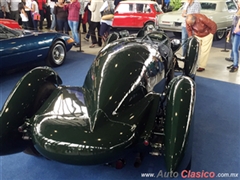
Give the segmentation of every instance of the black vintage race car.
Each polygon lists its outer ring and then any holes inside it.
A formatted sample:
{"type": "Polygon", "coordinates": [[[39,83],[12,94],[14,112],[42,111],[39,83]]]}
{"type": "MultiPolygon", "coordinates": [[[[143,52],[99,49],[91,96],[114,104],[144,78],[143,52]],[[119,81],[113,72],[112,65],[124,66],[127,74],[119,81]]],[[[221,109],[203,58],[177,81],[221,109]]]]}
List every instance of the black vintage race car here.
{"type": "Polygon", "coordinates": [[[116,160],[124,155],[129,150],[139,151],[139,157],[134,165],[138,166],[142,162],[141,153],[146,150],[153,155],[164,155],[168,171],[179,171],[188,167],[191,161],[191,155],[193,118],[196,88],[194,80],[199,46],[198,42],[194,37],[188,40],[188,49],[182,73],[175,74],[174,70],[177,60],[175,53],[181,45],[178,41],[169,39],[163,32],[158,31],[146,32],[142,31],[136,36],[132,37],[122,33],[114,33],[109,36],[105,46],[100,50],[86,76],[85,81],[82,87],[65,86],[56,72],[48,67],[38,67],[30,71],[18,82],[6,101],[0,113],[0,156],[24,151],[31,154],[40,155],[49,159],[69,164],[82,165],[104,164],[116,160]]]}

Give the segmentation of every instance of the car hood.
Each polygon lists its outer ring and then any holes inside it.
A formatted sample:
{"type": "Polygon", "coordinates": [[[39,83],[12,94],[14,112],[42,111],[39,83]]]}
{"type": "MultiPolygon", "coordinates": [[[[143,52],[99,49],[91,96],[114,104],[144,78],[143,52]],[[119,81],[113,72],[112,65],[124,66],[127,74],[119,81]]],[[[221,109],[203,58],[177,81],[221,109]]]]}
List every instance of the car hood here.
{"type": "Polygon", "coordinates": [[[23,33],[25,35],[32,35],[45,34],[57,34],[53,32],[38,32],[30,30],[18,30],[18,31],[23,33]]]}
{"type": "Polygon", "coordinates": [[[159,14],[158,17],[165,20],[169,20],[183,17],[181,16],[182,12],[183,11],[172,11],[174,12],[162,13],[164,14],[159,14]],[[169,18],[171,19],[168,19],[169,18]]]}
{"type": "Polygon", "coordinates": [[[29,30],[15,30],[18,31],[20,35],[25,36],[37,36],[39,35],[44,36],[49,38],[60,37],[65,40],[70,38],[70,36],[62,33],[50,32],[37,32],[29,30]]]}

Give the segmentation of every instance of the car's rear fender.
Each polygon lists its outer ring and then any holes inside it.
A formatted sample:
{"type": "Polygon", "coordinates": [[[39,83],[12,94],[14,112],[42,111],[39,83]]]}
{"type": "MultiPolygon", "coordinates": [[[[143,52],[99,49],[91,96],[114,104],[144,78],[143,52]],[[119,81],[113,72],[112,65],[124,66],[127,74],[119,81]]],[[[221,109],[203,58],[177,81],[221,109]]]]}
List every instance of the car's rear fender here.
{"type": "Polygon", "coordinates": [[[39,67],[30,71],[18,81],[18,82],[7,99],[0,113],[0,155],[4,155],[16,153],[23,151],[27,146],[29,141],[22,140],[22,133],[18,131],[18,128],[23,125],[26,121],[26,119],[30,117],[34,114],[33,109],[33,105],[39,89],[44,82],[48,81],[54,84],[58,85],[62,83],[61,79],[55,71],[48,67],[39,67]]]}

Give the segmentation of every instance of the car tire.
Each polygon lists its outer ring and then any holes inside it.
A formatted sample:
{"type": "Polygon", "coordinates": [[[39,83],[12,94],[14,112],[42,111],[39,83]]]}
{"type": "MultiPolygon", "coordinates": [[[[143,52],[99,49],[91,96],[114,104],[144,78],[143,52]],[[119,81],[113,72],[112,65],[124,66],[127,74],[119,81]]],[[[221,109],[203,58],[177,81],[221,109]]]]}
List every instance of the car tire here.
{"type": "Polygon", "coordinates": [[[154,22],[149,22],[145,23],[145,24],[143,28],[145,29],[147,26],[152,25],[154,26],[155,25],[154,22]]]}
{"type": "Polygon", "coordinates": [[[47,64],[52,67],[61,66],[63,64],[66,57],[66,48],[63,42],[61,41],[57,41],[51,46],[47,59],[47,64]]]}
{"type": "Polygon", "coordinates": [[[214,40],[220,40],[224,38],[226,33],[226,30],[222,29],[223,30],[219,30],[215,33],[214,38],[214,40]]]}

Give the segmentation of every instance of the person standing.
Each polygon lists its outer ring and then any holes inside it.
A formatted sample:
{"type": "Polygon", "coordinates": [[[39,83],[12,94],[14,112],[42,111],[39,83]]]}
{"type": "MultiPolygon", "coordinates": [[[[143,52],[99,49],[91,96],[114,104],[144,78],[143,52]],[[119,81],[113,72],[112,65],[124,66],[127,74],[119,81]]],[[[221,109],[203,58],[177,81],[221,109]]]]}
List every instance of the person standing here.
{"type": "Polygon", "coordinates": [[[165,1],[163,0],[156,0],[156,1],[158,4],[160,9],[163,10],[165,5],[165,1]]]}
{"type": "Polygon", "coordinates": [[[38,31],[38,21],[40,20],[35,20],[34,18],[34,14],[39,14],[39,10],[37,1],[36,0],[32,0],[31,7],[32,16],[33,26],[35,31],[38,31]]]}
{"type": "Polygon", "coordinates": [[[29,30],[33,30],[34,29],[32,15],[31,10],[31,6],[32,0],[26,0],[25,3],[25,11],[28,16],[28,28],[29,30]]]}
{"type": "Polygon", "coordinates": [[[25,29],[29,29],[28,24],[28,20],[29,22],[28,17],[28,16],[26,12],[25,11],[24,4],[22,3],[19,4],[19,9],[20,15],[22,22],[22,28],[25,29]]]}
{"type": "Polygon", "coordinates": [[[10,17],[10,13],[6,11],[5,6],[1,6],[0,13],[0,18],[7,19],[11,18],[10,17]]]}
{"type": "Polygon", "coordinates": [[[74,46],[76,47],[80,47],[80,42],[78,30],[77,31],[79,21],[79,17],[80,3],[79,4],[78,0],[71,0],[69,4],[66,4],[65,2],[65,6],[64,6],[67,11],[68,9],[68,23],[72,33],[74,41],[75,41],[74,46]]]}
{"type": "Polygon", "coordinates": [[[46,0],[38,0],[38,3],[39,13],[41,17],[40,18],[39,25],[39,29],[42,30],[43,29],[43,25],[44,15],[45,14],[44,11],[43,6],[47,5],[46,4],[46,0]]]}
{"type": "Polygon", "coordinates": [[[91,21],[91,12],[88,8],[88,5],[90,5],[90,2],[92,1],[88,2],[87,6],[85,7],[83,20],[84,24],[85,22],[88,23],[88,31],[86,28],[86,23],[83,27],[83,31],[86,31],[87,33],[85,37],[83,38],[87,41],[89,41],[90,35],[90,30],[89,29],[91,21]]]}
{"type": "MultiPolygon", "coordinates": [[[[228,34],[226,38],[232,41],[230,42],[233,43],[233,36],[234,38],[233,33],[233,31],[236,26],[237,23],[239,18],[240,18],[240,0],[237,5],[238,5],[238,9],[235,15],[234,15],[232,24],[231,29],[228,34]]],[[[228,57],[224,59],[227,61],[231,61],[232,63],[233,59],[233,52],[231,49],[230,57],[229,59],[228,57]]]]}
{"type": "Polygon", "coordinates": [[[53,12],[55,15],[57,20],[58,32],[65,33],[65,34],[69,34],[68,29],[68,13],[66,9],[64,9],[64,6],[65,0],[58,0],[58,3],[54,5],[56,6],[55,7],[53,12]]]}
{"type": "Polygon", "coordinates": [[[100,35],[100,22],[101,18],[100,9],[104,3],[103,0],[91,0],[91,4],[87,6],[91,12],[91,21],[89,29],[92,42],[92,45],[91,43],[90,48],[93,48],[98,44],[101,48],[102,44],[102,39],[100,35]],[[95,29],[97,28],[98,33],[97,37],[99,38],[97,40],[96,36],[95,29]]]}
{"type": "Polygon", "coordinates": [[[82,31],[83,29],[82,34],[86,34],[87,33],[87,29],[86,25],[88,22],[88,11],[85,9],[89,9],[88,8],[86,4],[84,7],[84,12],[82,18],[82,31]]]}
{"type": "MultiPolygon", "coordinates": [[[[107,20],[101,19],[100,34],[100,35],[105,42],[106,40],[106,39],[110,32],[110,29],[112,25],[113,19],[109,19],[107,20]]],[[[105,0],[105,1],[103,5],[100,9],[100,13],[106,10],[112,11],[114,14],[114,6],[112,2],[112,0],[105,0]]]]}
{"type": "Polygon", "coordinates": [[[206,16],[202,14],[191,14],[186,16],[186,29],[189,37],[194,36],[199,40],[200,44],[200,48],[199,65],[199,69],[198,67],[197,71],[200,72],[204,71],[207,64],[208,59],[211,48],[214,35],[215,34],[217,30],[217,26],[215,22],[210,19],[206,16]]]}
{"type": "MultiPolygon", "coordinates": [[[[182,15],[184,18],[189,14],[200,13],[201,7],[200,3],[195,1],[196,0],[186,0],[188,1],[184,3],[183,8],[182,15]]],[[[186,24],[185,20],[183,21],[181,26],[182,26],[181,38],[183,46],[182,47],[182,55],[184,59],[186,55],[186,46],[187,48],[186,42],[188,38],[188,34],[186,28],[186,24]]]]}
{"type": "Polygon", "coordinates": [[[9,5],[10,9],[11,19],[12,19],[18,22],[20,15],[18,7],[19,3],[21,3],[21,0],[10,0],[9,5]]]}
{"type": "Polygon", "coordinates": [[[228,72],[234,72],[238,71],[239,65],[238,66],[239,62],[239,56],[240,40],[240,17],[238,17],[238,20],[235,26],[234,25],[233,33],[232,50],[233,60],[233,64],[227,67],[227,68],[231,70],[228,72]]]}
{"type": "Polygon", "coordinates": [[[46,0],[46,5],[44,11],[44,18],[46,18],[47,24],[48,25],[44,28],[49,29],[50,29],[51,25],[51,11],[50,7],[49,2],[50,1],[46,0]]]}
{"type": "Polygon", "coordinates": [[[79,18],[78,31],[79,32],[80,31],[80,27],[82,23],[82,20],[84,12],[84,6],[85,0],[78,0],[78,1],[80,4],[79,18]]]}
{"type": "Polygon", "coordinates": [[[10,18],[10,14],[9,7],[7,1],[8,0],[0,0],[0,7],[1,5],[0,14],[0,18],[5,18],[9,19],[10,18]]]}
{"type": "Polygon", "coordinates": [[[55,5],[57,1],[58,0],[49,0],[48,4],[49,4],[51,16],[52,17],[51,22],[50,31],[55,31],[56,29],[56,18],[54,13],[53,13],[55,5]]]}

